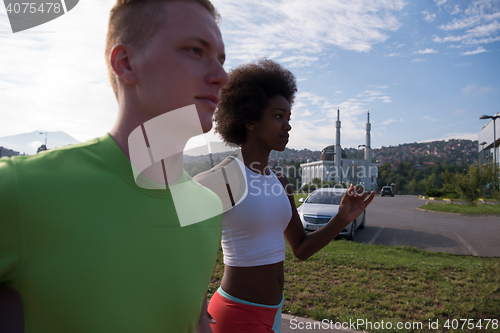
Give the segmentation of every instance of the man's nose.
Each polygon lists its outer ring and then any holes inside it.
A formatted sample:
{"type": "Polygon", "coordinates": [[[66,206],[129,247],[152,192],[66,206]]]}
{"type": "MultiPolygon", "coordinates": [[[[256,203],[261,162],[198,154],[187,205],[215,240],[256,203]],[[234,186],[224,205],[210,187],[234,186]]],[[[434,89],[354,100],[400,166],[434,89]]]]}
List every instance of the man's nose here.
{"type": "Polygon", "coordinates": [[[207,78],[208,83],[212,85],[217,85],[219,90],[229,82],[229,77],[228,73],[224,70],[223,65],[219,62],[217,61],[207,78]]]}

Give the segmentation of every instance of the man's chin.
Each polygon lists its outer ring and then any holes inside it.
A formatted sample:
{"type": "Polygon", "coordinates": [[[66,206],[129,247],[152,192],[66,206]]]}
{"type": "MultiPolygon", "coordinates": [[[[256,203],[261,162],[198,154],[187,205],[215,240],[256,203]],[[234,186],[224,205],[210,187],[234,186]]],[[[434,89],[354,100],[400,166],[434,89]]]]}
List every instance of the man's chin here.
{"type": "Polygon", "coordinates": [[[208,133],[213,127],[213,123],[211,119],[209,120],[211,121],[203,121],[201,118],[200,120],[203,133],[208,133]]]}
{"type": "Polygon", "coordinates": [[[198,115],[203,132],[203,133],[207,133],[208,132],[212,129],[213,125],[213,113],[200,113],[198,110],[198,115]]]}

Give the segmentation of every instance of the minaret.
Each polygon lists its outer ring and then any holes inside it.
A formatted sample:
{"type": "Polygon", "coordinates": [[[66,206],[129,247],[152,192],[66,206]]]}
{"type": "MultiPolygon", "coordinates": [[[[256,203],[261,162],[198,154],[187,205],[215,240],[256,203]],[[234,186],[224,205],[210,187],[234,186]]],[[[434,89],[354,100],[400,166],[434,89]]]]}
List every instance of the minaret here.
{"type": "Polygon", "coordinates": [[[371,161],[372,157],[371,148],[371,143],[370,130],[371,132],[370,115],[368,111],[367,115],[366,134],[365,155],[366,165],[366,169],[367,168],[365,173],[366,175],[366,179],[365,183],[366,189],[367,191],[371,191],[371,161]]]}
{"type": "Polygon", "coordinates": [[[337,112],[336,131],[336,135],[335,156],[335,162],[336,182],[339,183],[342,181],[341,177],[342,173],[341,168],[341,156],[340,133],[341,124],[340,117],[340,111],[339,108],[337,112]]]}

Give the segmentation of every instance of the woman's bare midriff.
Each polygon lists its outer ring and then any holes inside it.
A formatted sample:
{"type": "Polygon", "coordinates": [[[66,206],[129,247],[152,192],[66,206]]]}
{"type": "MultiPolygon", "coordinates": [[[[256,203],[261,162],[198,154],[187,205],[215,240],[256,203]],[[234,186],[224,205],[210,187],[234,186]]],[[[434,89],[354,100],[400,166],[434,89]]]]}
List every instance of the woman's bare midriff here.
{"type": "Polygon", "coordinates": [[[222,289],[227,293],[235,297],[247,301],[267,305],[278,305],[282,299],[284,281],[283,262],[279,262],[274,264],[250,267],[236,267],[225,265],[224,274],[221,285],[222,289]]]}

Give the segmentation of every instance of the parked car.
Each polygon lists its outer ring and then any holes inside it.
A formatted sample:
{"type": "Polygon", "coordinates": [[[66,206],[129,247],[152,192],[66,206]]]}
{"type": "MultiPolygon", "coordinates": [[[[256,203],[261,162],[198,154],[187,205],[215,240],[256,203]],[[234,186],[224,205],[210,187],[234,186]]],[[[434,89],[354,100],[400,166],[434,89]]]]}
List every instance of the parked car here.
{"type": "Polygon", "coordinates": [[[391,186],[383,186],[381,190],[381,196],[390,195],[393,197],[394,197],[394,195],[393,190],[391,186]]]}
{"type": "MultiPolygon", "coordinates": [[[[302,223],[305,230],[309,232],[315,231],[321,228],[329,222],[338,212],[340,203],[347,190],[348,189],[323,188],[314,191],[306,199],[302,198],[299,201],[304,203],[297,209],[302,223]]],[[[358,218],[350,223],[339,235],[339,237],[345,237],[350,240],[354,239],[356,230],[357,228],[364,229],[366,220],[366,210],[358,218]]]]}

